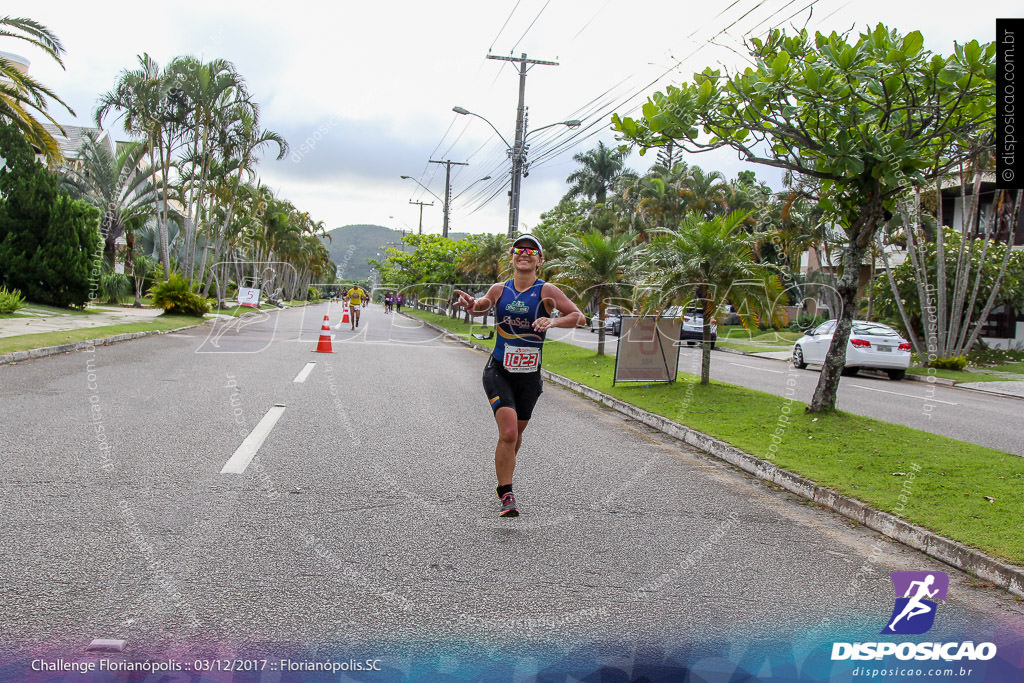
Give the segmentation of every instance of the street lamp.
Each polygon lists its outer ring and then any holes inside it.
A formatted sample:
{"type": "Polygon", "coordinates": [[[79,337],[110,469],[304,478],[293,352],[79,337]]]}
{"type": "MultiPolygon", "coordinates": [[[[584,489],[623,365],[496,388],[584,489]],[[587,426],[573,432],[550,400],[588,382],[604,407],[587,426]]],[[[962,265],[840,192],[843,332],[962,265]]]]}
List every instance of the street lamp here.
{"type": "Polygon", "coordinates": [[[470,189],[474,185],[478,183],[484,181],[489,180],[493,177],[489,175],[483,177],[476,180],[471,183],[452,199],[456,199],[470,189]]]}
{"type": "Polygon", "coordinates": [[[427,187],[414,178],[410,176],[406,175],[401,175],[400,178],[403,179],[411,179],[417,184],[437,199],[443,203],[444,200],[434,193],[427,187]]]}
{"type": "Polygon", "coordinates": [[[512,161],[509,216],[508,237],[512,239],[517,231],[522,178],[526,175],[526,154],[529,149],[525,139],[531,134],[551,127],[563,125],[571,129],[579,128],[582,122],[578,120],[569,120],[546,125],[527,132],[525,117],[522,123],[521,129],[517,126],[516,144],[510,144],[492,123],[484,117],[459,106],[454,106],[452,111],[461,115],[470,115],[481,119],[486,122],[499,137],[506,146],[508,155],[512,161]]]}

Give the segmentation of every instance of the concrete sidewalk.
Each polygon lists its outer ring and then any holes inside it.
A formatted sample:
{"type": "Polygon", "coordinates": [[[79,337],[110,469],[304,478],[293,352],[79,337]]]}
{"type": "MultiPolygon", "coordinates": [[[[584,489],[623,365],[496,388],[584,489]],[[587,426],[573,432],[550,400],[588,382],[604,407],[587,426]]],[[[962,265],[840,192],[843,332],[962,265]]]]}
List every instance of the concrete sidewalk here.
{"type": "Polygon", "coordinates": [[[57,313],[29,306],[18,313],[29,317],[0,318],[0,338],[21,335],[54,332],[148,321],[163,313],[161,308],[122,308],[114,306],[91,306],[86,308],[86,313],[57,313]]]}

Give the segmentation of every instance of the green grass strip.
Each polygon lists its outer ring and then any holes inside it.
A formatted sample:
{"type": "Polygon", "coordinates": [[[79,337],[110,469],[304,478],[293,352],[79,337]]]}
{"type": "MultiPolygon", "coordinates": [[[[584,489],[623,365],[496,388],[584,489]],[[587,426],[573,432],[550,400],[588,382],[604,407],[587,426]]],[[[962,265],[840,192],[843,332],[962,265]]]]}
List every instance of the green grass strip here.
{"type": "MultiPolygon", "coordinates": [[[[619,384],[613,387],[614,355],[597,356],[593,351],[565,343],[547,342],[544,352],[544,366],[549,370],[710,435],[836,491],[1014,564],[1024,565],[1024,536],[1020,532],[1020,511],[1024,506],[1024,457],[845,412],[811,415],[804,412],[805,403],[758,391],[717,382],[701,387],[697,377],[681,373],[676,384],[619,384]],[[771,450],[773,432],[783,428],[777,452],[771,450]],[[909,473],[919,466],[913,481],[897,473],[909,473]]],[[[471,327],[460,320],[416,311],[408,311],[466,337],[471,327]]]]}
{"type": "Polygon", "coordinates": [[[0,354],[2,354],[107,337],[141,331],[166,331],[198,324],[203,320],[192,316],[169,315],[160,315],[147,322],[141,322],[101,326],[62,331],[0,337],[0,354]]]}
{"type": "Polygon", "coordinates": [[[774,346],[745,344],[733,341],[716,341],[716,347],[720,347],[750,353],[781,352],[788,352],[792,349],[792,345],[783,346],[779,345],[774,346]]]}
{"type": "Polygon", "coordinates": [[[932,375],[936,377],[953,380],[958,383],[973,382],[1007,381],[1008,378],[996,376],[984,373],[976,373],[961,371],[930,368],[926,368],[918,366],[912,366],[906,371],[910,374],[925,376],[932,375]]]}

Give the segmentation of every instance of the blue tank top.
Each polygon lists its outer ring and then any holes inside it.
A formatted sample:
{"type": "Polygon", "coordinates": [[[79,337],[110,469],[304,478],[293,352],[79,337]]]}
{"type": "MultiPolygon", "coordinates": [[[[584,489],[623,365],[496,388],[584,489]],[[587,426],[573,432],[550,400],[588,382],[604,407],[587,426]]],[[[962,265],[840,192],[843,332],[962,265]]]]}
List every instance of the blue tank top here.
{"type": "Polygon", "coordinates": [[[538,372],[541,364],[541,354],[546,332],[538,332],[533,329],[533,324],[537,318],[548,316],[547,312],[542,305],[541,294],[544,281],[537,279],[533,285],[523,292],[516,292],[512,280],[506,281],[495,309],[497,334],[495,346],[492,357],[510,373],[538,372]]]}

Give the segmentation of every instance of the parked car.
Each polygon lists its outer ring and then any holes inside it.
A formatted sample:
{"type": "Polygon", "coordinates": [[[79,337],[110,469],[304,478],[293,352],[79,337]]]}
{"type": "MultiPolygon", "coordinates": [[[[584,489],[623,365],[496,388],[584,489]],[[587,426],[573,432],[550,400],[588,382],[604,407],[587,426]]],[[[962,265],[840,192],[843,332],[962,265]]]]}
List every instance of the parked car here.
{"type": "MultiPolygon", "coordinates": [[[[856,375],[860,369],[875,369],[885,371],[891,380],[899,380],[904,377],[911,360],[911,345],[896,330],[884,324],[854,319],[846,352],[844,375],[856,375]]],[[[806,368],[808,364],[823,364],[838,320],[832,319],[804,332],[804,336],[795,342],[792,355],[793,366],[800,369],[806,368]]]]}
{"type": "MultiPolygon", "coordinates": [[[[681,318],[680,341],[686,341],[688,345],[694,343],[700,343],[703,338],[703,311],[698,307],[689,306],[689,307],[674,306],[667,309],[662,317],[681,318]]],[[[717,340],[717,324],[711,323],[711,348],[713,349],[717,340]]]]}
{"type": "Polygon", "coordinates": [[[622,322],[621,317],[624,313],[622,308],[615,306],[610,306],[606,308],[604,321],[595,315],[591,318],[589,330],[593,333],[597,332],[603,325],[606,332],[617,336],[621,335],[621,328],[622,322]]]}

